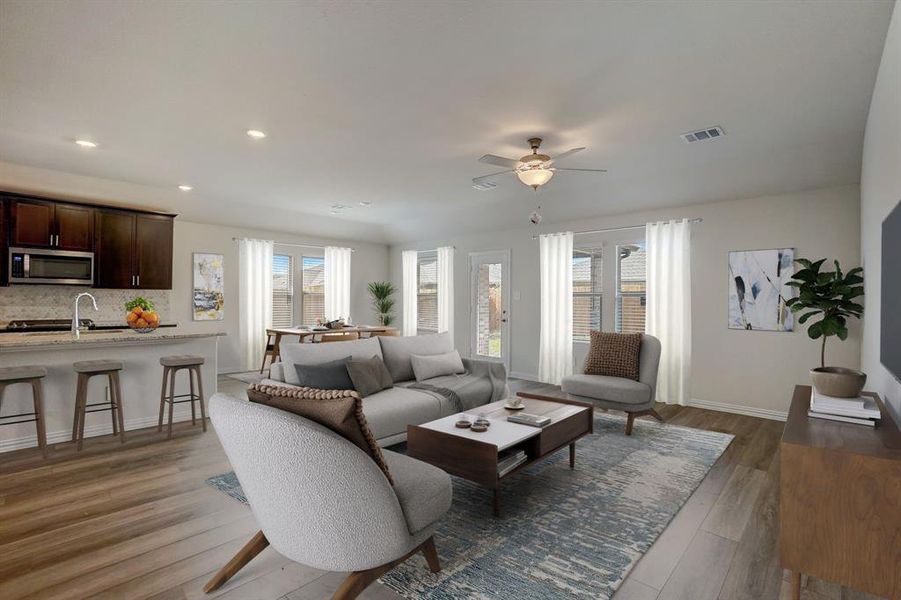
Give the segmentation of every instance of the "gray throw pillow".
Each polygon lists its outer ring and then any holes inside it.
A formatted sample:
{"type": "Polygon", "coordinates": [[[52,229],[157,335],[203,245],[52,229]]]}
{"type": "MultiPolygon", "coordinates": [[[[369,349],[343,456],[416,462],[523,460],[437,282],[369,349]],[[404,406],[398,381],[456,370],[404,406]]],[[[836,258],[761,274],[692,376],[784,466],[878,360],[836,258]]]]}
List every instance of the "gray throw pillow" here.
{"type": "Polygon", "coordinates": [[[340,359],[318,364],[294,364],[299,381],[298,386],[326,390],[353,390],[354,386],[348,374],[347,364],[351,359],[350,355],[340,359]]]}
{"type": "Polygon", "coordinates": [[[465,369],[458,351],[455,350],[447,353],[431,355],[420,355],[412,354],[411,359],[412,369],[417,382],[444,375],[464,373],[465,369]]]}
{"type": "Polygon", "coordinates": [[[381,357],[374,356],[369,359],[359,360],[350,360],[346,365],[346,369],[356,391],[364,398],[383,390],[393,388],[393,380],[381,357]]]}

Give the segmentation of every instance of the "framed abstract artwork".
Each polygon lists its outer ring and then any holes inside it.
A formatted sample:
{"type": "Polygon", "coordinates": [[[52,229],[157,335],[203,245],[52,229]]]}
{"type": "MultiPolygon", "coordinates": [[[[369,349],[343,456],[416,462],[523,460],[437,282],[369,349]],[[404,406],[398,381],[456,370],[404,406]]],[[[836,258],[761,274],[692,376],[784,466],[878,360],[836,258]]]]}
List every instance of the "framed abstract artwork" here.
{"type": "Polygon", "coordinates": [[[729,290],[728,325],[730,329],[793,332],[794,318],[785,301],[794,295],[793,287],[786,285],[794,273],[794,248],[779,248],[781,249],[730,251],[728,263],[729,273],[729,290]]]}
{"type": "Polygon", "coordinates": [[[192,293],[193,321],[219,321],[224,319],[224,288],[223,284],[224,258],[222,254],[198,253],[193,253],[193,287],[192,293]]]}

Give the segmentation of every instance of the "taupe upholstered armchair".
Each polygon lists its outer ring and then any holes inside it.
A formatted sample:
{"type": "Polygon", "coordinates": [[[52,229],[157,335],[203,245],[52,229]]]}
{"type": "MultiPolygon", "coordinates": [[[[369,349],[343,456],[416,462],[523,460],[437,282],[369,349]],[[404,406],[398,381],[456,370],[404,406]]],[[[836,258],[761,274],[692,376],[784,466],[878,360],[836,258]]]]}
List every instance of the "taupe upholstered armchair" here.
{"type": "Polygon", "coordinates": [[[639,416],[650,415],[660,421],[664,420],[654,409],[658,369],[661,351],[661,344],[658,338],[644,334],[641,341],[639,360],[639,381],[623,378],[580,373],[564,377],[561,386],[563,391],[575,399],[589,402],[598,407],[624,411],[627,413],[626,435],[631,435],[634,419],[639,416]]]}
{"type": "Polygon", "coordinates": [[[261,529],[205,587],[207,592],[217,589],[269,545],[287,558],[318,569],[351,572],[336,592],[334,599],[354,598],[382,574],[420,550],[433,573],[441,569],[432,536],[438,521],[451,506],[452,488],[450,477],[440,469],[397,453],[382,451],[395,484],[391,485],[376,463],[359,448],[326,427],[294,414],[216,393],[209,402],[211,420],[261,529]]]}

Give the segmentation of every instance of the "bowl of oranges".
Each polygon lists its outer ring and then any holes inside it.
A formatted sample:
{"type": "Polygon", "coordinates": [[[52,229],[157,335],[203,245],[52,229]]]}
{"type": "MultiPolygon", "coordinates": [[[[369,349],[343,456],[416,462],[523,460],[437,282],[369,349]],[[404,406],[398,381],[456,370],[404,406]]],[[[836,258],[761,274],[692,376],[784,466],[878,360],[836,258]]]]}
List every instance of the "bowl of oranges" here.
{"type": "Polygon", "coordinates": [[[129,327],[136,332],[141,333],[148,333],[153,331],[159,327],[160,319],[151,302],[142,297],[139,297],[125,304],[126,314],[126,321],[129,327]]]}

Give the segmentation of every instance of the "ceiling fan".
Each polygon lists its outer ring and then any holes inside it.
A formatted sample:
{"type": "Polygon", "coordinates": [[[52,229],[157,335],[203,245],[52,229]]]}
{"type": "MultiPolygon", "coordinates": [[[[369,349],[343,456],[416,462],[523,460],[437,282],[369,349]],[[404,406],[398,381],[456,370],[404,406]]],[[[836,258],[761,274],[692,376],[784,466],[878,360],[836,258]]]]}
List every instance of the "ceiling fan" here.
{"type": "Polygon", "coordinates": [[[506,170],[472,179],[474,186],[484,185],[487,180],[506,173],[514,173],[522,183],[536,190],[541,186],[547,183],[557,171],[607,172],[603,169],[590,169],[564,168],[553,166],[555,162],[585,149],[584,147],[573,148],[554,157],[537,153],[543,139],[537,137],[528,139],[532,152],[517,160],[490,154],[486,154],[479,158],[479,162],[507,167],[506,170]]]}

